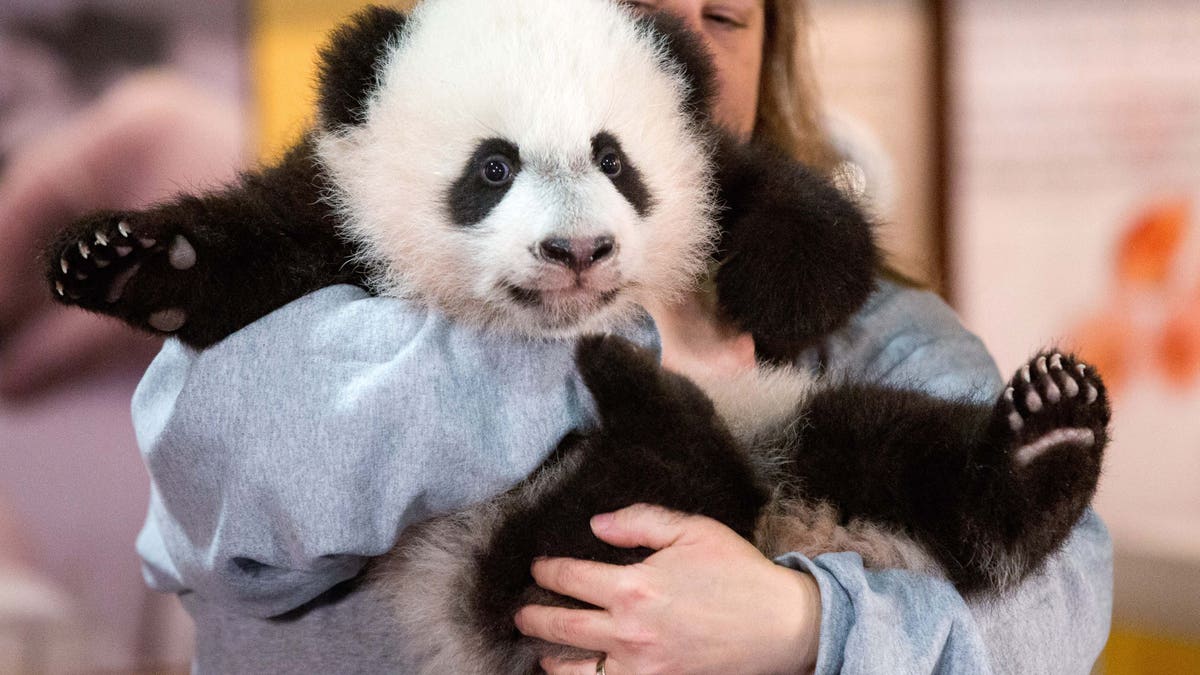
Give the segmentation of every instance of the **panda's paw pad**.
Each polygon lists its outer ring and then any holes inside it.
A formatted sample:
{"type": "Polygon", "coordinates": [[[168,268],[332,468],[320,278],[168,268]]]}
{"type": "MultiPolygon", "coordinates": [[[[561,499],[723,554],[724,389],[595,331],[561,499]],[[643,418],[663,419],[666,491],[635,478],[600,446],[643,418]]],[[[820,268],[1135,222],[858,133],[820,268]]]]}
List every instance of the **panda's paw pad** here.
{"type": "Polygon", "coordinates": [[[1056,352],[1048,352],[1039,355],[1018,370],[996,404],[995,414],[1003,420],[1009,435],[1009,456],[1016,468],[1025,468],[1040,458],[1059,451],[1093,454],[1101,451],[1110,413],[1104,385],[1095,369],[1072,356],[1056,352]]]}
{"type": "Polygon", "coordinates": [[[129,297],[139,275],[149,265],[159,262],[156,269],[171,271],[191,270],[197,263],[197,254],[192,242],[182,235],[153,232],[138,226],[136,217],[110,213],[96,216],[77,223],[59,245],[51,263],[52,291],[64,302],[103,312],[127,317],[140,314],[157,330],[170,332],[179,328],[163,329],[158,325],[171,326],[187,318],[180,310],[155,307],[135,307],[129,297]]]}
{"type": "Polygon", "coordinates": [[[151,313],[146,322],[156,330],[165,333],[171,333],[176,331],[183,327],[187,320],[187,312],[179,308],[172,308],[151,313]]]}

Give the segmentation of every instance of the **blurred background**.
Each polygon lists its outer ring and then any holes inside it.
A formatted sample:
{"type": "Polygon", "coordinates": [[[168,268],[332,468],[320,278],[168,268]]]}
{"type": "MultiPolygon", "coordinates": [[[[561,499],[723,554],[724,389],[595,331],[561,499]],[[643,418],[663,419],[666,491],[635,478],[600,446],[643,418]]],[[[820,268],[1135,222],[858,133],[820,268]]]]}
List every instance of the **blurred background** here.
{"type": "MultiPolygon", "coordinates": [[[[1117,430],[1096,505],[1112,532],[1116,549],[1114,628],[1099,673],[1200,673],[1200,3],[1183,0],[946,0],[810,0],[813,48],[830,130],[855,163],[873,209],[887,222],[884,237],[897,268],[942,293],[989,346],[1004,372],[1016,368],[1036,345],[1056,342],[1080,349],[1113,383],[1117,430]]],[[[304,129],[311,106],[312,58],[326,30],[363,3],[351,0],[228,0],[143,2],[136,0],[7,0],[0,8],[0,486],[0,673],[187,670],[191,626],[175,600],[145,591],[133,547],[149,491],[128,418],[129,396],[157,344],[110,323],[49,308],[34,255],[46,231],[83,210],[136,206],[228,179],[249,162],[274,156],[304,129]]]]}

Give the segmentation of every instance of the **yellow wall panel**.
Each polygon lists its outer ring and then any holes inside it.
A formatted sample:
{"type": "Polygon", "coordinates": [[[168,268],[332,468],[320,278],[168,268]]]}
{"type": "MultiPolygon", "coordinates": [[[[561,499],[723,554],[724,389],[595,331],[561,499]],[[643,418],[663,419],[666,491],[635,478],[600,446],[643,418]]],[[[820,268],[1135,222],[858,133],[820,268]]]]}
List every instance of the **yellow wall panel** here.
{"type": "Polygon", "coordinates": [[[362,0],[253,0],[251,19],[251,53],[258,136],[257,155],[264,160],[275,158],[302,133],[313,117],[316,55],[328,32],[344,18],[369,2],[362,0]]]}
{"type": "Polygon", "coordinates": [[[1200,673],[1200,643],[1183,641],[1119,627],[1114,629],[1102,657],[1099,671],[1105,675],[1178,675],[1200,673]]]}

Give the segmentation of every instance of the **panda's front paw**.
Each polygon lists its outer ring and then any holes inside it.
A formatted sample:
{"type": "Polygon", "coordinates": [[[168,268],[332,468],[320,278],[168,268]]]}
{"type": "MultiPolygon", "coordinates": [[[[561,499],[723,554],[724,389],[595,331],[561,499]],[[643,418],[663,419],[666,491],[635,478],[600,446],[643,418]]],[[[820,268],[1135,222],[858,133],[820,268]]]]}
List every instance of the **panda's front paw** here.
{"type": "Polygon", "coordinates": [[[178,284],[165,283],[164,275],[191,270],[197,265],[197,253],[191,242],[181,234],[174,234],[139,223],[137,215],[103,212],[80,221],[62,234],[50,250],[49,278],[54,295],[62,302],[121,318],[136,326],[166,333],[177,331],[187,320],[187,311],[173,301],[171,290],[178,284]]]}
{"type": "Polygon", "coordinates": [[[576,352],[576,362],[582,379],[592,396],[602,425],[610,434],[623,435],[639,434],[661,438],[679,431],[676,427],[700,428],[716,415],[710,401],[697,386],[682,376],[664,370],[653,353],[617,336],[584,336],[579,341],[576,352]]]}

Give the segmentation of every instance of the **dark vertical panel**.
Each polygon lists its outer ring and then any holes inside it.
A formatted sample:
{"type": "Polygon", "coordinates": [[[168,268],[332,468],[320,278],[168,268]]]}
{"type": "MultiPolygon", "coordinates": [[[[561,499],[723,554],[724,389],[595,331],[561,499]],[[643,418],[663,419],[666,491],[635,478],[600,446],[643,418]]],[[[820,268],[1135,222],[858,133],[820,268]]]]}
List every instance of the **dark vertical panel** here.
{"type": "Polygon", "coordinates": [[[953,106],[952,59],[950,34],[953,15],[953,0],[927,0],[926,7],[931,23],[933,39],[931,64],[932,72],[931,110],[933,130],[933,164],[930,168],[933,179],[931,214],[936,249],[935,254],[939,272],[938,289],[951,305],[955,304],[955,278],[952,254],[953,221],[952,176],[954,161],[952,144],[953,106]]]}

